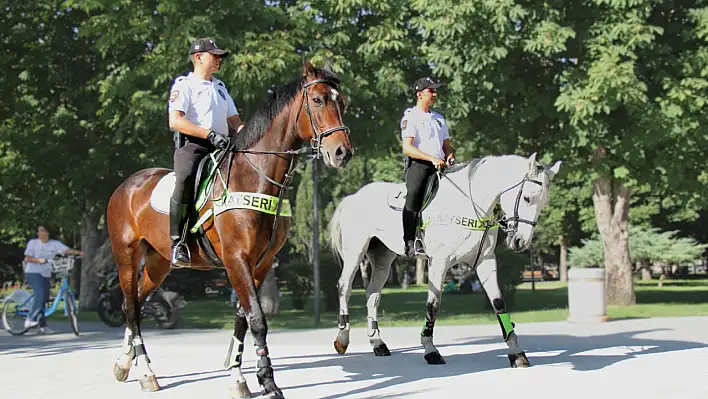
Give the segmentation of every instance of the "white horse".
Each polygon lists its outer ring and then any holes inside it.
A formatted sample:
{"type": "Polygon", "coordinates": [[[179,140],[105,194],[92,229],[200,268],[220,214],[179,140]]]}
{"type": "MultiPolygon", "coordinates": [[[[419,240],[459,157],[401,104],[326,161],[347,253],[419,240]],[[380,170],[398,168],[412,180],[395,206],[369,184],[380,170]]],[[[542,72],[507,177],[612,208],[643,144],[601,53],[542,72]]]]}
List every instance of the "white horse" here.
{"type": "MultiPolygon", "coordinates": [[[[445,364],[444,360],[434,345],[432,336],[437,313],[440,308],[443,281],[448,268],[464,261],[474,267],[499,321],[503,337],[509,348],[508,356],[512,367],[529,367],[528,359],[520,346],[497,281],[495,250],[500,225],[507,233],[506,243],[512,249],[520,252],[528,248],[531,242],[538,216],[548,201],[549,185],[562,164],[558,160],[550,169],[537,164],[535,152],[528,158],[515,155],[489,156],[482,159],[453,166],[441,174],[437,193],[420,215],[425,229],[422,238],[429,259],[428,294],[425,325],[421,334],[421,343],[425,350],[424,358],[430,364],[445,364]],[[494,219],[493,213],[498,202],[505,217],[500,220],[494,219]]],[[[338,282],[340,301],[339,330],[334,345],[338,354],[344,354],[349,344],[350,323],[348,317],[348,303],[356,270],[366,255],[371,265],[371,275],[367,288],[368,334],[375,356],[390,356],[390,352],[381,337],[377,319],[377,310],[380,300],[382,287],[387,280],[392,262],[396,256],[404,254],[404,246],[401,215],[406,189],[403,183],[374,182],[364,186],[355,193],[344,198],[336,209],[330,224],[330,245],[343,261],[343,269],[338,282]]]]}

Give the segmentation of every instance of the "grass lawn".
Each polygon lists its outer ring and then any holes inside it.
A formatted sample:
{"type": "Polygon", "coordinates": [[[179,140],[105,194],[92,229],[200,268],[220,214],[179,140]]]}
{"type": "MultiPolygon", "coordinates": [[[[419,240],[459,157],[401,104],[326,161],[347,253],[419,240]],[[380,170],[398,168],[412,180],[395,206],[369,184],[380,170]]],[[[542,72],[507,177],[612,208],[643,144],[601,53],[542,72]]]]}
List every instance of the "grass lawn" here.
{"type": "MultiPolygon", "coordinates": [[[[636,281],[637,305],[626,307],[608,306],[608,314],[612,319],[658,317],[693,316],[708,316],[708,279],[696,280],[666,280],[663,288],[657,288],[657,280],[646,282],[636,281]]],[[[530,282],[519,286],[514,305],[511,309],[513,320],[520,323],[529,322],[562,321],[567,319],[567,285],[559,282],[536,283],[536,290],[532,292],[530,282]]],[[[427,287],[412,286],[405,290],[398,288],[384,289],[379,312],[379,322],[382,327],[399,326],[423,326],[427,287]]],[[[498,323],[491,309],[484,307],[488,302],[484,293],[470,294],[444,294],[437,325],[460,325],[498,323]]],[[[233,328],[234,313],[228,304],[228,298],[191,301],[182,310],[180,327],[201,328],[233,328]]],[[[292,310],[289,294],[282,297],[280,314],[269,317],[269,329],[299,329],[315,327],[311,300],[305,310],[292,310]]],[[[350,302],[350,320],[354,327],[366,327],[365,294],[363,290],[354,290],[350,302]]],[[[326,312],[322,311],[320,328],[336,328],[338,312],[326,312]]],[[[100,322],[95,312],[81,312],[80,320],[100,322]]],[[[63,318],[62,313],[51,318],[63,318]]],[[[147,321],[152,326],[154,321],[147,321]]]]}

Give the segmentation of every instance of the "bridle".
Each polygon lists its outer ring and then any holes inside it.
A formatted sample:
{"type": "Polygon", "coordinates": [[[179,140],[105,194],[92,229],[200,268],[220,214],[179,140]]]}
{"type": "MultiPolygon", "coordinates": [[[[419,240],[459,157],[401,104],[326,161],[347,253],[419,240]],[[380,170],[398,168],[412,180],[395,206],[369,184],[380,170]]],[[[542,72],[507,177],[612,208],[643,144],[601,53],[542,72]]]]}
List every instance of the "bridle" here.
{"type": "MultiPolygon", "coordinates": [[[[350,130],[347,126],[342,125],[331,128],[319,133],[310,109],[310,98],[308,89],[309,87],[319,83],[323,83],[328,85],[334,89],[338,89],[338,84],[332,80],[322,79],[319,79],[306,83],[303,87],[304,106],[312,128],[313,133],[313,137],[311,140],[311,148],[313,152],[313,156],[317,159],[321,156],[320,152],[320,148],[322,140],[323,139],[337,131],[344,131],[349,137],[350,130]]],[[[337,110],[341,121],[341,116],[338,103],[337,106],[337,110]]]]}
{"type": "MultiPolygon", "coordinates": [[[[260,256],[256,264],[256,269],[259,268],[266,254],[274,242],[277,230],[277,224],[284,196],[288,190],[293,188],[289,185],[294,177],[295,161],[297,156],[307,152],[307,148],[302,148],[297,150],[275,151],[235,150],[231,144],[229,149],[223,153],[229,153],[227,179],[224,185],[226,193],[228,186],[228,180],[230,177],[230,170],[234,153],[244,153],[244,157],[249,165],[262,177],[267,181],[279,188],[278,202],[271,232],[271,236],[268,245],[265,250],[260,256]],[[259,169],[246,155],[246,153],[257,154],[270,154],[285,158],[281,155],[291,155],[287,172],[286,172],[282,182],[278,182],[269,177],[266,173],[259,169]]],[[[332,80],[324,79],[317,79],[303,85],[303,102],[312,128],[313,134],[310,147],[315,162],[320,156],[320,148],[322,140],[337,131],[344,131],[349,138],[350,129],[344,125],[334,127],[319,133],[313,117],[311,111],[309,103],[310,98],[308,90],[309,87],[319,83],[323,83],[328,85],[334,89],[338,89],[338,84],[332,80]]],[[[215,163],[218,168],[225,157],[222,155],[220,159],[215,163]]],[[[341,121],[342,119],[339,104],[337,104],[337,111],[341,121]]],[[[298,123],[300,113],[298,109],[296,124],[298,123]]],[[[299,110],[303,107],[301,103],[299,110]]]]}
{"type": "Polygon", "coordinates": [[[521,186],[518,192],[514,207],[514,213],[513,217],[508,217],[505,215],[501,218],[499,222],[503,229],[508,234],[515,234],[518,230],[518,223],[525,223],[535,227],[537,222],[519,217],[518,211],[523,190],[523,187],[526,182],[537,184],[542,187],[544,185],[539,180],[532,179],[525,175],[522,181],[508,188],[501,193],[500,196],[520,185],[521,186]],[[510,228],[510,222],[514,222],[510,228]]]}

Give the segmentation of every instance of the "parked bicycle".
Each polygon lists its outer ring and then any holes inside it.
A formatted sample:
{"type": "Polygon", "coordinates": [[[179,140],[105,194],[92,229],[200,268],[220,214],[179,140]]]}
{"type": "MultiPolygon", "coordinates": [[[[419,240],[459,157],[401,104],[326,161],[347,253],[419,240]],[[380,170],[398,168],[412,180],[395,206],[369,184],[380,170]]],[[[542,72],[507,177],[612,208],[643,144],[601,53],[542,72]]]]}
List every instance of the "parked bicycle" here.
{"type": "MultiPolygon", "coordinates": [[[[61,284],[59,290],[50,307],[43,310],[45,317],[49,317],[57,311],[61,301],[64,305],[64,313],[69,319],[72,330],[75,335],[79,336],[79,329],[77,315],[79,311],[76,300],[76,297],[70,286],[68,277],[70,272],[73,268],[76,257],[75,255],[58,255],[49,261],[52,269],[52,273],[61,278],[61,284]]],[[[2,316],[3,327],[11,334],[16,335],[22,335],[31,329],[25,326],[25,321],[29,315],[35,298],[35,294],[23,289],[18,289],[9,294],[4,300],[4,308],[2,316]]]]}

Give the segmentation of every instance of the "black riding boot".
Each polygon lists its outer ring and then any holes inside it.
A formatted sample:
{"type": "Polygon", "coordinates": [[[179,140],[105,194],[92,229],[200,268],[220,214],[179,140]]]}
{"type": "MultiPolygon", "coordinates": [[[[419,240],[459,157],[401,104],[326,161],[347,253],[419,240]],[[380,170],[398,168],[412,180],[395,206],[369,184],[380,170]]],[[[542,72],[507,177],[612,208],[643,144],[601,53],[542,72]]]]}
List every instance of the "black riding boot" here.
{"type": "Polygon", "coordinates": [[[187,206],[171,198],[170,201],[170,236],[172,240],[172,244],[171,261],[172,267],[189,267],[191,264],[189,253],[186,244],[182,240],[182,235],[185,231],[187,219],[187,206]]]}
{"type": "MultiPolygon", "coordinates": [[[[409,214],[404,214],[404,231],[407,230],[413,230],[415,239],[404,239],[404,256],[411,258],[423,258],[427,257],[420,238],[419,223],[420,214],[417,212],[411,215],[409,214]]],[[[403,236],[405,237],[411,236],[406,231],[403,236]]]]}

